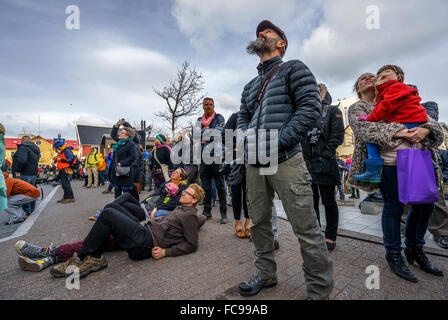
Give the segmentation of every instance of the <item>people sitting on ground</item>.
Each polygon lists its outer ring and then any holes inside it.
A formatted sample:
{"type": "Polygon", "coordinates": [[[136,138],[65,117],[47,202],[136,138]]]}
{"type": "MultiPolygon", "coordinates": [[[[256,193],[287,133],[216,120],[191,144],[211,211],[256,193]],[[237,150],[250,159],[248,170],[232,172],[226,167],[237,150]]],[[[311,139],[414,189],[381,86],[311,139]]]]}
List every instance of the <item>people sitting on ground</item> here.
{"type": "Polygon", "coordinates": [[[192,184],[182,194],[179,206],[171,213],[161,218],[146,220],[144,224],[140,223],[145,217],[144,211],[130,194],[126,193],[106,206],[84,241],[66,244],[56,247],[52,245],[45,247],[41,247],[22,240],[18,241],[14,246],[19,255],[18,262],[21,269],[27,271],[40,271],[54,264],[61,263],[51,269],[50,273],[57,278],[70,276],[74,270],[73,266],[79,268],[80,279],[93,272],[99,271],[107,267],[108,263],[103,255],[105,251],[117,249],[126,250],[131,260],[142,260],[152,257],[157,260],[166,257],[178,256],[194,252],[198,249],[199,230],[206,220],[204,216],[198,214],[196,206],[204,197],[204,191],[198,184],[192,184]],[[123,198],[128,200],[122,202],[123,198]]]}
{"type": "Polygon", "coordinates": [[[24,210],[22,206],[31,203],[37,199],[40,195],[40,191],[36,187],[29,183],[20,179],[13,178],[9,176],[8,172],[3,172],[4,177],[7,191],[7,207],[4,212],[10,215],[10,219],[5,225],[11,225],[24,222],[28,215],[24,210]]]}
{"type": "MultiPolygon", "coordinates": [[[[171,174],[171,178],[169,182],[173,183],[178,188],[178,192],[173,196],[172,194],[167,196],[168,192],[170,192],[166,190],[166,184],[168,183],[163,183],[157,190],[144,200],[141,203],[141,205],[147,213],[148,218],[152,213],[153,217],[163,216],[172,211],[178,206],[181,205],[179,201],[183,190],[187,189],[187,174],[183,168],[178,168],[171,174]]],[[[96,221],[101,213],[100,209],[96,214],[90,217],[89,220],[96,221]]],[[[169,188],[173,190],[173,187],[169,188]]]]}
{"type": "Polygon", "coordinates": [[[179,187],[175,184],[171,182],[164,183],[164,188],[159,188],[161,193],[157,196],[150,197],[146,199],[142,206],[145,210],[147,218],[154,219],[152,218],[163,216],[167,214],[173,210],[169,210],[171,206],[166,204],[170,203],[173,205],[178,203],[181,195],[179,192],[179,187]]]}

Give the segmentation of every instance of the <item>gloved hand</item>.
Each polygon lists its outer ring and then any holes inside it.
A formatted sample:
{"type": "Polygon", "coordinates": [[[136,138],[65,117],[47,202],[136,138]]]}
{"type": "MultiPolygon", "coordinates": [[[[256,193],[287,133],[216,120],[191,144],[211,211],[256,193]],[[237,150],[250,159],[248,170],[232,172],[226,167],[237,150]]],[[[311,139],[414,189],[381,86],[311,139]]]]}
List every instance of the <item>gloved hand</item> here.
{"type": "Polygon", "coordinates": [[[367,121],[368,117],[368,115],[362,114],[364,115],[360,115],[357,119],[359,121],[367,121]]]}

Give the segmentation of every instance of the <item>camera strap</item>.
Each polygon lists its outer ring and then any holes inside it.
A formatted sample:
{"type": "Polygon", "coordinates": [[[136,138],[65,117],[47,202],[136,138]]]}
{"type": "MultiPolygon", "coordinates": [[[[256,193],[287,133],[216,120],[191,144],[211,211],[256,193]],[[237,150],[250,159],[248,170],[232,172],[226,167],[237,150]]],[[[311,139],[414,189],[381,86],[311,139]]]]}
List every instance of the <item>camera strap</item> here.
{"type": "Polygon", "coordinates": [[[272,68],[272,69],[266,76],[257,94],[256,99],[260,105],[263,98],[267,88],[270,82],[273,78],[278,72],[283,64],[283,62],[281,62],[272,68]]]}

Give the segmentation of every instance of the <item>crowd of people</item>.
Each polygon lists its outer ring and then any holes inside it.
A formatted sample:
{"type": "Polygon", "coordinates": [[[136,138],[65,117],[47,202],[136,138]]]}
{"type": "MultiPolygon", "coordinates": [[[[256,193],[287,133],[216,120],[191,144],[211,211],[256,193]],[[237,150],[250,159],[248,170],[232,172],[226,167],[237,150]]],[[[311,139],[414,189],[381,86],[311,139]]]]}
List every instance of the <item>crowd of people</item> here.
{"type": "MultiPolygon", "coordinates": [[[[408,212],[399,200],[397,151],[411,148],[430,151],[436,173],[443,171],[437,164],[448,159],[447,154],[436,151],[443,141],[443,131],[436,118],[425,109],[416,89],[404,84],[404,72],[396,66],[386,65],[376,73],[364,73],[357,78],[354,89],[360,100],[348,109],[348,121],[353,131],[355,144],[353,156],[336,158],[336,148],[343,143],[345,133],[341,111],[331,104],[331,96],[325,84],[318,84],[309,68],[299,60],[282,61],[289,41],[283,31],[266,19],[256,29],[256,39],[247,46],[247,53],[259,56],[258,75],[243,88],[240,109],[227,120],[215,110],[214,100],[208,97],[203,100],[203,113],[191,130],[176,138],[172,145],[164,134],[156,134],[153,151],[146,153],[134,128],[122,118],[112,127],[111,136],[117,143],[105,159],[93,148],[82,165],[87,189],[110,182],[104,193],[115,192],[115,200],[104,207],[92,220],[96,221],[84,241],[58,246],[40,247],[22,240],[16,243],[20,266],[25,270],[38,271],[53,265],[50,273],[55,277],[66,277],[70,266],[79,267],[81,277],[108,267],[103,252],[123,248],[133,260],[179,255],[194,252],[198,246],[199,228],[212,217],[213,201],[217,195],[221,224],[228,224],[227,199],[230,195],[235,223],[235,237],[250,238],[254,246],[254,273],[238,286],[241,295],[250,296],[277,284],[275,250],[279,248],[277,214],[273,202],[276,194],[281,201],[292,229],[299,242],[308,299],[328,299],[334,285],[331,252],[335,250],[340,216],[335,192],[344,201],[346,192],[353,192],[350,198],[359,199],[359,189],[372,193],[380,191],[384,204],[382,219],[383,238],[387,262],[393,273],[415,283],[417,279],[407,266],[416,262],[422,270],[436,276],[442,276],[443,272],[431,264],[423,249],[425,232],[430,225],[437,230],[437,243],[447,246],[448,217],[443,192],[438,203],[412,203],[408,212]],[[253,139],[247,138],[241,146],[234,136],[230,152],[234,154],[230,163],[204,161],[204,151],[211,150],[209,157],[220,157],[221,150],[209,147],[217,142],[211,131],[219,131],[224,142],[226,134],[225,128],[253,133],[253,139]],[[278,132],[278,164],[275,173],[265,174],[266,165],[259,156],[261,145],[272,147],[258,129],[278,132]],[[155,191],[140,202],[142,162],[149,166],[155,191]],[[178,143],[191,144],[190,154],[182,154],[183,163],[173,163],[173,150],[178,143]],[[196,151],[193,140],[195,130],[200,131],[200,164],[193,161],[196,151]],[[400,231],[401,217],[406,213],[404,258],[400,231]],[[321,230],[319,203],[321,198],[324,206],[326,221],[325,231],[321,230]],[[243,148],[245,162],[237,162],[239,148],[243,148]],[[199,215],[197,207],[203,199],[203,210],[199,215]],[[254,163],[248,163],[246,159],[255,159],[254,163]],[[245,216],[242,223],[241,210],[245,216]]],[[[70,149],[63,144],[54,144],[58,151],[57,167],[64,191],[63,203],[75,201],[67,175],[73,174],[70,164],[74,157],[70,149]]],[[[437,174],[434,183],[441,190],[443,176],[437,174]]],[[[22,180],[28,180],[29,171],[23,171],[22,180]]]]}

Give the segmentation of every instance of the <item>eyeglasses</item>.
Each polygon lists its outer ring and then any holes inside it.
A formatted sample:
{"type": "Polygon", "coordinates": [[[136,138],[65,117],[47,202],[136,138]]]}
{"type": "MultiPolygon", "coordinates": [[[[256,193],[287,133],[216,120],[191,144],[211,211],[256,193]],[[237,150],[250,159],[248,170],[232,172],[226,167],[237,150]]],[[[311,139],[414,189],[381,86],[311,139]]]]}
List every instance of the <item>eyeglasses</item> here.
{"type": "Polygon", "coordinates": [[[194,197],[193,194],[192,194],[186,190],[185,189],[182,193],[182,194],[185,193],[192,197],[194,197]]]}

